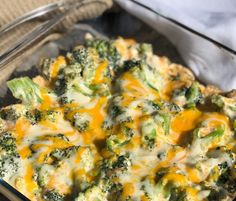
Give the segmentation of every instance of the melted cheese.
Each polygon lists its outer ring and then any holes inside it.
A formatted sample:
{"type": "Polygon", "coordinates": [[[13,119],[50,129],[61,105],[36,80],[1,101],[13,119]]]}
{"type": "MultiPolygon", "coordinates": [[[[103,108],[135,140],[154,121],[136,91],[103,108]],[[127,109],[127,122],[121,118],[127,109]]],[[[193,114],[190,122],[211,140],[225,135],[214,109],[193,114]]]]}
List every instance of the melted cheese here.
{"type": "MultiPolygon", "coordinates": [[[[137,75],[131,69],[121,73],[114,82],[115,86],[111,86],[111,79],[106,78],[104,74],[108,68],[112,68],[107,60],[93,54],[93,50],[89,50],[90,57],[94,58],[95,72],[90,84],[98,86],[105,84],[109,85],[110,94],[101,96],[95,92],[89,96],[78,93],[66,94],[72,99],[71,103],[61,105],[56,100],[60,98],[47,92],[54,89],[53,88],[60,69],[67,65],[67,60],[63,56],[58,57],[50,67],[50,83],[40,84],[42,101],[35,109],[40,110],[42,117],[34,126],[23,114],[15,123],[7,122],[10,131],[12,131],[17,143],[17,148],[24,171],[15,173],[17,179],[12,176],[8,181],[32,200],[43,200],[42,195],[46,190],[54,190],[62,195],[70,197],[79,194],[77,198],[71,198],[71,200],[79,200],[81,195],[84,201],[93,201],[95,196],[110,201],[114,198],[99,189],[105,181],[100,178],[106,174],[106,179],[110,179],[109,182],[118,183],[121,187],[119,201],[130,199],[140,201],[167,201],[170,195],[165,195],[164,190],[172,186],[185,192],[187,201],[200,201],[206,198],[205,188],[201,186],[203,181],[207,181],[209,186],[219,178],[218,165],[225,162],[232,165],[233,163],[226,153],[210,158],[207,153],[219,146],[226,147],[235,151],[235,144],[230,117],[218,111],[210,112],[196,107],[190,108],[185,108],[180,100],[172,100],[172,93],[175,89],[191,86],[194,79],[191,73],[178,65],[172,64],[165,58],[159,58],[148,51],[146,61],[150,67],[157,67],[162,85],[158,91],[137,75]],[[195,131],[199,129],[207,135],[221,126],[225,129],[223,137],[203,142],[204,136],[199,137],[193,136],[195,131]],[[73,126],[76,115],[85,116],[88,121],[88,128],[82,131],[73,126]],[[148,119],[152,119],[153,129],[147,129],[156,132],[150,132],[143,138],[142,122],[148,122],[148,119]],[[173,113],[164,103],[173,103],[169,101],[174,101],[181,108],[180,112],[173,113]],[[165,132],[166,122],[156,114],[162,115],[166,113],[170,116],[169,132],[165,132]],[[49,111],[57,112],[58,116],[52,121],[43,116],[49,111]],[[118,161],[118,165],[114,163],[120,155],[129,157],[124,163],[118,161]],[[158,107],[154,105],[146,107],[147,101],[158,103],[158,107]],[[42,184],[37,180],[37,176],[45,177],[42,184]],[[106,121],[111,124],[111,128],[105,128],[106,121]],[[100,165],[106,161],[110,168],[100,165]],[[43,176],[37,172],[44,168],[43,176]],[[146,143],[153,143],[153,147],[148,147],[146,143]],[[23,183],[24,188],[20,187],[19,183],[23,183]],[[107,144],[112,138],[111,145],[107,144]],[[97,192],[91,196],[90,192],[97,192]],[[65,152],[71,148],[71,152],[65,152]],[[114,111],[110,111],[113,106],[114,111]]],[[[135,40],[118,38],[114,44],[121,56],[120,63],[132,59],[139,60],[139,47],[135,40]]],[[[41,82],[38,77],[34,82],[41,82]]],[[[200,89],[204,91],[204,86],[200,89]]],[[[214,187],[214,183],[210,187],[214,187]]]]}
{"type": "Polygon", "coordinates": [[[56,78],[60,68],[60,66],[62,66],[66,65],[66,62],[65,57],[61,56],[59,56],[53,63],[51,67],[51,78],[54,79],[56,78]]]}
{"type": "Polygon", "coordinates": [[[171,124],[171,127],[173,131],[177,133],[181,133],[184,132],[189,131],[195,128],[199,121],[200,115],[201,117],[201,112],[199,110],[195,109],[191,109],[189,110],[185,110],[177,115],[173,120],[171,124]]]}
{"type": "Polygon", "coordinates": [[[24,179],[25,183],[26,189],[27,194],[31,200],[36,200],[35,195],[34,197],[34,193],[38,188],[37,183],[33,180],[34,170],[31,164],[28,164],[25,171],[26,172],[25,175],[24,179]]]}
{"type": "Polygon", "coordinates": [[[21,140],[25,135],[26,132],[30,125],[30,124],[25,118],[21,118],[17,120],[16,123],[15,127],[16,135],[17,140],[21,140]]]}
{"type": "Polygon", "coordinates": [[[102,82],[103,81],[104,77],[103,75],[105,70],[107,69],[108,63],[107,61],[103,61],[97,68],[95,73],[94,82],[96,84],[98,84],[102,82]]]}

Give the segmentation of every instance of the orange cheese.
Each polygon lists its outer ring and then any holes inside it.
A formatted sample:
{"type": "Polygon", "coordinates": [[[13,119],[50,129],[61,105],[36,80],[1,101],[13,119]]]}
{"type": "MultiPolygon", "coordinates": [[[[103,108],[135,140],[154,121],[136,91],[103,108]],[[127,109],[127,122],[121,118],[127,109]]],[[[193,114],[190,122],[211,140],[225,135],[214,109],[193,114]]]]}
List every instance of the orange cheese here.
{"type": "Polygon", "coordinates": [[[51,67],[51,77],[52,79],[56,78],[57,75],[59,71],[60,67],[60,66],[65,65],[66,65],[66,62],[65,57],[61,56],[59,56],[54,62],[51,67]]]}
{"type": "Polygon", "coordinates": [[[182,186],[186,186],[188,183],[186,176],[179,174],[173,173],[169,173],[163,177],[163,181],[165,185],[166,184],[170,181],[171,181],[177,184],[182,186]]]}
{"type": "Polygon", "coordinates": [[[124,183],[123,186],[123,195],[124,197],[131,196],[134,192],[135,191],[134,184],[130,182],[126,182],[128,183],[124,183]]]}
{"type": "Polygon", "coordinates": [[[31,200],[35,200],[34,193],[38,188],[37,184],[33,179],[34,174],[34,170],[31,164],[28,164],[26,168],[26,172],[24,177],[26,189],[28,196],[31,200]]]}
{"type": "Polygon", "coordinates": [[[51,97],[50,97],[45,89],[41,89],[42,104],[41,102],[40,106],[40,110],[46,110],[50,108],[53,102],[52,103],[51,97]]]}
{"type": "Polygon", "coordinates": [[[189,110],[185,110],[177,115],[172,121],[171,123],[171,127],[174,132],[180,133],[184,132],[189,131],[195,128],[198,123],[202,113],[199,110],[195,109],[187,109],[189,110]]]}
{"type": "Polygon", "coordinates": [[[23,148],[18,151],[21,158],[24,159],[31,155],[31,151],[28,146],[24,146],[23,148]]]}
{"type": "Polygon", "coordinates": [[[106,69],[107,69],[108,63],[107,61],[103,61],[97,68],[95,74],[94,80],[94,84],[98,84],[102,82],[103,82],[104,78],[103,74],[106,69]]]}
{"type": "Polygon", "coordinates": [[[19,140],[20,140],[25,136],[26,132],[30,125],[29,121],[22,117],[20,118],[16,121],[15,129],[16,131],[16,136],[17,134],[16,138],[19,140]]]}
{"type": "Polygon", "coordinates": [[[187,167],[186,170],[188,177],[193,183],[197,183],[201,182],[201,178],[200,178],[198,170],[193,167],[191,168],[192,167],[187,167]]]}

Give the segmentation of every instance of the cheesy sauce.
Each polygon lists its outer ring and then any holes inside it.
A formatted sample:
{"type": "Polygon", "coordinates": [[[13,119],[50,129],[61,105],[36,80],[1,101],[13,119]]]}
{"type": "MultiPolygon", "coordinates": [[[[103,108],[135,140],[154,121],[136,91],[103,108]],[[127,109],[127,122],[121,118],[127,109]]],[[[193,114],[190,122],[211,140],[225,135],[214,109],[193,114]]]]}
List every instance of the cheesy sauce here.
{"type": "Polygon", "coordinates": [[[153,53],[151,45],[147,44],[140,44],[131,39],[119,38],[115,40],[105,40],[91,39],[87,41],[85,45],[76,47],[73,51],[63,56],[51,59],[44,59],[40,67],[41,75],[36,77],[32,80],[25,77],[9,81],[8,85],[14,97],[21,101],[17,104],[11,105],[1,109],[0,114],[0,176],[6,181],[32,201],[204,201],[233,200],[236,192],[236,150],[235,137],[236,99],[226,94],[221,94],[219,90],[211,86],[204,86],[199,83],[188,69],[180,65],[171,63],[167,58],[158,56],[153,53]]]}

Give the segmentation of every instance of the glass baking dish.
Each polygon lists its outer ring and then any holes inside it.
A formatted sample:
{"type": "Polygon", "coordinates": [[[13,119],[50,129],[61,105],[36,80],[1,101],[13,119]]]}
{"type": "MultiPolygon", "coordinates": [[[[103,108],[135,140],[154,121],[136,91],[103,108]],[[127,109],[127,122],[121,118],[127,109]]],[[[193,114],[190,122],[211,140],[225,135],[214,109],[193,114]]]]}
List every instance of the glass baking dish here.
{"type": "MultiPolygon", "coordinates": [[[[95,19],[84,21],[77,24],[69,30],[64,33],[62,37],[57,40],[49,42],[39,48],[36,52],[21,63],[10,75],[6,75],[5,79],[1,82],[0,91],[0,106],[2,107],[15,102],[15,100],[7,89],[5,81],[16,77],[25,76],[34,77],[39,74],[37,67],[41,58],[50,57],[54,57],[60,54],[64,54],[66,51],[70,51],[73,47],[84,42],[85,33],[89,33],[98,38],[115,38],[119,36],[126,38],[133,38],[139,42],[145,42],[150,43],[153,45],[155,53],[160,56],[166,56],[173,62],[184,65],[186,64],[172,43],[165,37],[140,20],[120,8],[116,8],[105,13],[101,16],[95,19]]],[[[29,200],[12,187],[2,180],[0,180],[0,200],[7,200],[5,197],[13,201],[27,201],[29,200]]],[[[215,43],[204,38],[201,40],[206,40],[214,45],[215,43]]],[[[191,34],[196,34],[199,38],[198,33],[191,32],[191,34]]]]}

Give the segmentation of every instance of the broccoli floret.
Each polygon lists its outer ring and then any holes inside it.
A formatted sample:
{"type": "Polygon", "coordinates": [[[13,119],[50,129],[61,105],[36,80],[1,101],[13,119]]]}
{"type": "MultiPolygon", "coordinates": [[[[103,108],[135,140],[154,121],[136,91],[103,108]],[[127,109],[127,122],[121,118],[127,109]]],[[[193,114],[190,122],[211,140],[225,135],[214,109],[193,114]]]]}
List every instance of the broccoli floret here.
{"type": "Polygon", "coordinates": [[[90,101],[91,97],[93,96],[93,92],[89,87],[90,83],[86,82],[81,76],[81,71],[76,68],[72,66],[66,66],[66,67],[60,70],[59,73],[55,82],[54,89],[57,95],[59,96],[60,102],[66,102],[66,103],[75,101],[76,102],[80,103],[82,102],[86,102],[90,101]]]}
{"type": "Polygon", "coordinates": [[[201,129],[202,128],[196,128],[193,133],[194,133],[194,137],[193,141],[194,140],[198,139],[203,141],[200,142],[204,143],[202,142],[208,142],[220,137],[224,134],[224,130],[225,130],[223,126],[218,126],[220,127],[215,128],[213,131],[206,135],[202,136],[201,129]]]}
{"type": "Polygon", "coordinates": [[[164,102],[163,106],[167,108],[168,112],[175,114],[180,112],[181,111],[181,107],[174,103],[166,102],[164,102]]]}
{"type": "Polygon", "coordinates": [[[69,98],[65,96],[61,96],[59,100],[59,102],[61,105],[65,105],[66,104],[71,103],[71,100],[67,99],[69,98]]]}
{"type": "Polygon", "coordinates": [[[111,130],[113,127],[113,123],[111,119],[109,118],[107,118],[107,120],[106,118],[102,124],[102,128],[105,130],[111,130]]]}
{"type": "Polygon", "coordinates": [[[22,104],[30,105],[40,103],[42,102],[42,99],[40,90],[39,86],[35,83],[28,77],[20,77],[22,78],[17,78],[7,82],[7,85],[8,87],[11,91],[14,97],[21,100],[24,103],[22,104]]]}
{"type": "MultiPolygon", "coordinates": [[[[131,122],[132,121],[132,117],[126,112],[126,108],[121,106],[120,107],[120,102],[122,98],[122,96],[115,96],[111,101],[108,108],[108,119],[107,121],[110,122],[109,120],[112,120],[113,122],[113,124],[119,123],[120,124],[127,122],[131,122]]],[[[111,124],[110,126],[112,126],[111,124]]]]}
{"type": "Polygon", "coordinates": [[[122,96],[115,96],[111,101],[108,108],[108,113],[109,117],[107,117],[113,121],[113,124],[117,123],[121,124],[126,122],[130,122],[132,121],[132,117],[125,111],[128,110],[124,107],[120,106],[120,102],[122,98],[122,96]]]}
{"type": "Polygon", "coordinates": [[[153,119],[151,118],[148,119],[142,123],[141,127],[142,139],[143,143],[144,141],[143,145],[149,149],[152,149],[154,147],[156,140],[157,133],[156,132],[156,125],[153,119]]]}
{"type": "Polygon", "coordinates": [[[108,112],[109,116],[113,119],[124,112],[120,106],[115,104],[111,104],[109,107],[108,112]]]}
{"type": "Polygon", "coordinates": [[[17,152],[16,149],[17,151],[16,144],[16,140],[12,135],[12,134],[7,132],[0,135],[0,142],[1,152],[3,151],[8,154],[16,156],[18,156],[17,152]]]}
{"type": "Polygon", "coordinates": [[[70,63],[74,64],[78,63],[82,65],[84,65],[86,65],[82,67],[84,68],[87,65],[85,64],[90,64],[90,61],[88,59],[88,50],[85,48],[81,47],[76,49],[75,48],[72,52],[72,55],[68,58],[70,58],[70,63]]]}
{"type": "Polygon", "coordinates": [[[23,115],[24,115],[25,112],[23,108],[21,107],[17,108],[17,106],[13,105],[6,107],[0,110],[0,117],[4,120],[15,122],[17,119],[23,115]]]}
{"type": "Polygon", "coordinates": [[[170,193],[170,195],[169,200],[172,201],[188,201],[187,196],[185,191],[179,188],[175,187],[173,188],[171,188],[170,193]]]}
{"type": "Polygon", "coordinates": [[[66,197],[53,190],[51,190],[46,192],[45,192],[43,196],[43,199],[46,201],[64,201],[64,197],[66,197]]]}
{"type": "Polygon", "coordinates": [[[188,89],[187,87],[181,87],[183,88],[178,88],[174,90],[173,90],[172,94],[172,98],[185,97],[185,95],[188,89]]]}
{"type": "MultiPolygon", "coordinates": [[[[160,90],[162,81],[159,73],[157,70],[157,68],[155,68],[149,65],[144,62],[140,61],[141,62],[135,62],[131,64],[134,65],[136,64],[136,66],[132,66],[132,67],[129,71],[138,79],[144,83],[146,85],[158,92],[160,90]]],[[[124,68],[126,68],[125,66],[124,68]]]]}
{"type": "Polygon", "coordinates": [[[59,149],[61,148],[58,148],[54,150],[50,153],[50,157],[52,157],[56,162],[57,160],[57,162],[62,160],[66,158],[69,158],[76,153],[79,148],[79,146],[70,146],[70,147],[59,149]]]}
{"type": "Polygon", "coordinates": [[[64,75],[64,69],[61,69],[58,74],[57,79],[55,82],[54,87],[54,89],[57,95],[61,96],[62,95],[65,93],[68,87],[68,83],[64,75]]]}
{"type": "Polygon", "coordinates": [[[86,46],[95,49],[101,58],[104,59],[108,60],[111,66],[111,67],[115,68],[119,62],[119,61],[121,57],[118,51],[115,46],[114,47],[113,41],[104,40],[100,39],[95,39],[91,40],[87,40],[86,42],[86,46]]]}
{"type": "Polygon", "coordinates": [[[118,155],[114,155],[108,159],[103,160],[101,166],[100,164],[100,169],[101,177],[103,177],[103,178],[108,176],[109,178],[111,175],[111,173],[117,173],[121,171],[122,172],[124,172],[128,170],[131,165],[131,160],[129,154],[127,153],[128,154],[118,155]]]}
{"type": "Polygon", "coordinates": [[[114,183],[110,186],[110,190],[108,195],[108,199],[109,201],[112,200],[119,200],[120,196],[121,197],[123,189],[122,184],[118,183],[114,183]]]}
{"type": "Polygon", "coordinates": [[[40,117],[41,119],[53,122],[56,122],[60,115],[60,112],[59,111],[51,110],[46,110],[48,111],[41,112],[40,117]]]}
{"type": "Polygon", "coordinates": [[[0,133],[4,132],[6,130],[7,126],[5,121],[4,120],[0,118],[0,133]]]}
{"type": "Polygon", "coordinates": [[[213,94],[210,98],[211,103],[218,107],[218,109],[228,116],[230,118],[233,120],[235,120],[236,118],[236,101],[233,99],[229,98],[216,94],[214,96],[213,94]]]}
{"type": "Polygon", "coordinates": [[[71,55],[68,55],[71,63],[74,65],[75,65],[81,69],[81,70],[80,74],[86,82],[91,82],[91,81],[93,78],[95,71],[95,65],[93,65],[93,61],[90,55],[93,53],[90,50],[83,47],[80,47],[73,50],[71,55]]]}
{"type": "Polygon", "coordinates": [[[37,172],[35,180],[37,181],[37,183],[40,187],[44,187],[48,182],[48,179],[52,173],[56,170],[55,169],[52,165],[44,164],[41,166],[36,168],[36,172],[37,172]]]}
{"type": "Polygon", "coordinates": [[[82,48],[75,50],[67,55],[67,59],[69,60],[69,64],[63,68],[60,69],[54,85],[54,89],[57,94],[58,95],[63,97],[63,101],[65,96],[67,100],[66,102],[70,101],[71,97],[70,95],[74,93],[80,93],[86,96],[88,96],[92,94],[92,92],[89,88],[90,83],[93,77],[95,65],[93,65],[93,61],[90,55],[87,50],[88,49],[82,48]]]}
{"type": "Polygon", "coordinates": [[[170,123],[171,119],[169,115],[164,113],[155,113],[154,115],[154,119],[156,123],[160,125],[163,129],[165,134],[169,134],[170,127],[170,123]]]}
{"type": "Polygon", "coordinates": [[[133,129],[130,128],[126,126],[121,125],[120,130],[121,131],[116,134],[112,135],[108,138],[106,142],[107,144],[108,149],[113,150],[126,144],[130,141],[134,134],[134,133],[133,129]]]}
{"type": "Polygon", "coordinates": [[[203,99],[203,97],[199,88],[198,84],[195,81],[187,90],[185,95],[187,100],[187,104],[190,105],[195,105],[197,103],[202,103],[203,99]]]}
{"type": "Polygon", "coordinates": [[[110,193],[113,187],[113,190],[115,190],[115,186],[113,184],[110,180],[111,179],[106,178],[102,178],[97,181],[92,185],[91,185],[83,192],[79,193],[78,197],[74,200],[79,201],[107,201],[108,193],[110,193]]]}
{"type": "Polygon", "coordinates": [[[83,132],[87,130],[89,128],[89,124],[90,122],[88,117],[84,115],[77,113],[73,116],[73,117],[71,121],[73,125],[79,132],[83,132]]]}
{"type": "Polygon", "coordinates": [[[227,195],[226,196],[226,192],[222,189],[212,189],[211,188],[210,193],[207,198],[208,201],[221,201],[225,199],[227,195]]]}
{"type": "Polygon", "coordinates": [[[19,167],[19,157],[15,157],[11,155],[5,155],[0,157],[0,177],[4,179],[7,178],[8,178],[13,175],[18,171],[19,167]]]}
{"type": "Polygon", "coordinates": [[[97,186],[92,186],[94,187],[89,188],[83,193],[79,193],[78,197],[74,200],[77,201],[107,201],[107,193],[103,192],[103,190],[97,186]]]}
{"type": "Polygon", "coordinates": [[[144,103],[144,107],[142,109],[145,114],[151,114],[155,112],[160,110],[161,109],[161,105],[151,100],[145,100],[144,103]]]}
{"type": "Polygon", "coordinates": [[[225,104],[224,103],[224,97],[220,95],[216,94],[215,94],[210,97],[211,103],[212,103],[219,107],[219,108],[223,108],[225,104]]]}
{"type": "Polygon", "coordinates": [[[115,169],[117,169],[123,172],[123,171],[127,171],[128,169],[131,165],[131,160],[128,154],[124,155],[122,155],[118,156],[117,160],[112,164],[112,168],[115,169]]]}
{"type": "Polygon", "coordinates": [[[199,87],[197,83],[195,82],[189,87],[184,87],[179,89],[175,89],[172,94],[172,97],[174,101],[175,101],[181,102],[181,106],[182,105],[187,108],[194,107],[199,103],[203,103],[203,97],[199,87]]]}
{"type": "Polygon", "coordinates": [[[34,125],[38,123],[41,119],[42,117],[41,118],[41,113],[38,109],[34,109],[36,110],[28,111],[26,112],[25,115],[28,120],[29,120],[32,125],[34,125]]]}
{"type": "Polygon", "coordinates": [[[137,68],[139,71],[141,68],[142,63],[141,60],[127,60],[126,62],[125,60],[121,68],[122,69],[116,69],[120,71],[116,72],[119,76],[120,73],[122,73],[126,71],[132,70],[133,68],[137,68]]]}
{"type": "Polygon", "coordinates": [[[13,137],[11,133],[5,132],[7,133],[2,133],[0,136],[0,154],[1,152],[0,159],[0,177],[4,177],[3,178],[7,175],[5,174],[13,174],[18,171],[19,165],[19,159],[20,157],[17,151],[16,143],[16,139],[13,137]]]}
{"type": "Polygon", "coordinates": [[[55,61],[54,57],[53,59],[51,58],[46,58],[48,59],[43,59],[41,63],[40,62],[40,66],[41,72],[43,76],[46,80],[50,80],[50,67],[55,61]]]}
{"type": "Polygon", "coordinates": [[[92,90],[93,90],[93,93],[99,96],[109,96],[110,94],[110,89],[108,84],[106,83],[101,83],[97,84],[92,84],[88,87],[92,90]]]}
{"type": "Polygon", "coordinates": [[[235,170],[233,168],[229,167],[227,163],[224,163],[219,165],[221,171],[221,175],[219,177],[217,181],[217,185],[222,187],[226,190],[227,190],[228,193],[233,194],[236,192],[236,183],[235,170]]]}

